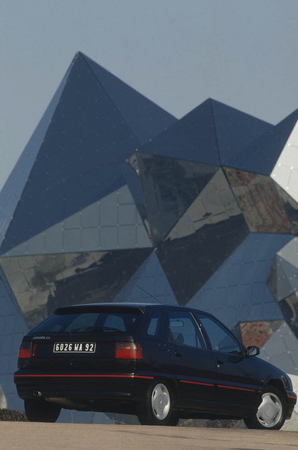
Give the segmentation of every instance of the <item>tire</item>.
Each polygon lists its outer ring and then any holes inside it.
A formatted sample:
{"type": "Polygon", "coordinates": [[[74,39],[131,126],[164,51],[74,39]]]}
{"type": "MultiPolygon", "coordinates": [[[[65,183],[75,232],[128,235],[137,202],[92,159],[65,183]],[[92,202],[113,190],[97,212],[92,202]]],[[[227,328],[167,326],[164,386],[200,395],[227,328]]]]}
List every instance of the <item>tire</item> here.
{"type": "Polygon", "coordinates": [[[279,430],[283,425],[285,421],[286,415],[286,402],[284,394],[280,390],[274,386],[269,386],[264,392],[262,396],[262,400],[255,415],[248,418],[244,418],[244,422],[247,428],[254,429],[279,430]]]}
{"type": "Polygon", "coordinates": [[[137,413],[140,424],[145,425],[159,425],[176,426],[179,420],[179,417],[173,413],[174,401],[174,397],[171,388],[166,383],[157,381],[151,384],[143,400],[137,406],[137,413]]]}
{"type": "Polygon", "coordinates": [[[59,416],[61,410],[61,406],[48,402],[43,399],[24,399],[25,412],[27,417],[30,422],[52,422],[50,423],[56,422],[59,416]]]}

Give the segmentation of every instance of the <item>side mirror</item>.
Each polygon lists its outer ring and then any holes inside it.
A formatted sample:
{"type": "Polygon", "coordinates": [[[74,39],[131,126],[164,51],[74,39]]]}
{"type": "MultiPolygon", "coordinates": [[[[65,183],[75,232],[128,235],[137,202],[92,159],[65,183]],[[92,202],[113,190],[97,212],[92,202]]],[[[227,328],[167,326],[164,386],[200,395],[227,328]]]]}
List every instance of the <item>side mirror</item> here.
{"type": "Polygon", "coordinates": [[[247,350],[246,352],[247,356],[254,357],[252,356],[256,356],[260,354],[260,351],[258,347],[254,346],[250,346],[246,348],[248,349],[247,350]]]}

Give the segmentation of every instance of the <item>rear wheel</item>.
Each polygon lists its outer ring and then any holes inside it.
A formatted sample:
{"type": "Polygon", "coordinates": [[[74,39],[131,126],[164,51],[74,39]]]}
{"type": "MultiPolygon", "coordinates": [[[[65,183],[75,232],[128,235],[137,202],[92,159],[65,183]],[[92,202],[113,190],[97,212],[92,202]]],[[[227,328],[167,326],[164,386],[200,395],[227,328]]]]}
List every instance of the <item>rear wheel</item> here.
{"type": "Polygon", "coordinates": [[[282,427],[285,421],[286,409],[286,403],[284,394],[278,389],[274,386],[269,386],[265,391],[262,396],[262,400],[255,415],[244,419],[246,426],[251,429],[257,429],[278,430],[282,427]]]}
{"type": "Polygon", "coordinates": [[[24,399],[25,412],[27,417],[29,421],[36,422],[56,422],[59,416],[61,410],[61,406],[48,402],[42,398],[40,399],[24,399]]]}
{"type": "Polygon", "coordinates": [[[174,400],[173,394],[171,388],[167,384],[160,382],[153,382],[150,386],[145,396],[143,401],[138,404],[137,409],[137,413],[139,420],[142,425],[164,425],[173,426],[177,425],[179,418],[176,414],[173,414],[174,400]]]}

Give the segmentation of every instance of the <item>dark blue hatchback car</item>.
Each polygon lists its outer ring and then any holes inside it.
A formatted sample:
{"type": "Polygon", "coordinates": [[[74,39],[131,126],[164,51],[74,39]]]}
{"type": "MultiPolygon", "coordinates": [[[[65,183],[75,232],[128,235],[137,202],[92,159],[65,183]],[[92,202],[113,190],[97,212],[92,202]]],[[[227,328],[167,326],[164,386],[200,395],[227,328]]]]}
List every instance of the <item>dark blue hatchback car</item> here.
{"type": "Polygon", "coordinates": [[[71,306],[58,308],[54,314],[33,329],[24,338],[19,351],[18,369],[14,375],[18,393],[25,403],[25,410],[29,420],[55,422],[62,408],[78,410],[136,414],[141,424],[154,425],[176,425],[180,418],[243,419],[248,428],[279,429],[291,415],[296,402],[290,378],[283,371],[256,357],[259,352],[257,347],[246,348],[226,327],[210,314],[190,308],[155,304],[108,303],[71,306]]]}

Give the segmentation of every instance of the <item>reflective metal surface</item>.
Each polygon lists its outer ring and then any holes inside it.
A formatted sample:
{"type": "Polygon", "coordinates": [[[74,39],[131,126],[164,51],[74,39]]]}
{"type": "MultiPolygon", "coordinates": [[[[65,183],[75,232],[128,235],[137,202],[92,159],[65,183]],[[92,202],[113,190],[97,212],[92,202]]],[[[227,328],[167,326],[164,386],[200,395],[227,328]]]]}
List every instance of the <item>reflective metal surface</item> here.
{"type": "Polygon", "coordinates": [[[267,131],[260,135],[257,139],[240,149],[229,159],[225,165],[242,170],[266,175],[270,175],[286,143],[288,138],[292,131],[298,118],[298,109],[275,126],[268,127],[267,131]]]}
{"type": "MultiPolygon", "coordinates": [[[[3,253],[68,217],[123,186],[125,181],[120,164],[142,143],[130,127],[130,123],[139,130],[138,136],[151,138],[160,131],[161,127],[176,121],[173,117],[126,85],[118,80],[114,101],[107,89],[112,89],[115,83],[109,84],[104,75],[104,86],[99,78],[105,71],[95,70],[95,63],[91,66],[82,54],[78,54],[66,76],[59,98],[55,98],[49,109],[52,115],[51,120],[44,118],[41,126],[44,138],[39,141],[39,148],[34,147],[34,155],[27,155],[23,157],[32,166],[26,172],[26,177],[18,178],[18,196],[22,192],[21,199],[17,198],[13,203],[15,211],[9,207],[5,217],[10,218],[10,223],[3,217],[2,233],[6,233],[0,252],[3,253]],[[122,105],[131,93],[134,107],[126,102],[125,109],[122,105]],[[127,122],[124,114],[128,113],[127,122]],[[147,124],[150,120],[149,130],[147,124]]],[[[8,208],[3,204],[4,212],[8,208]]],[[[11,189],[17,188],[12,184],[11,189]]],[[[34,136],[33,141],[38,139],[34,136]]]]}
{"type": "Polygon", "coordinates": [[[207,100],[179,120],[167,113],[84,55],[78,52],[47,110],[0,195],[0,335],[5,341],[0,350],[0,384],[9,403],[13,395],[3,368],[12,366],[11,354],[16,359],[18,331],[33,325],[48,315],[58,306],[74,303],[113,301],[154,302],[189,305],[213,313],[229,327],[236,328],[246,342],[260,343],[263,357],[298,374],[298,333],[297,304],[298,280],[298,200],[297,175],[298,110],[275,126],[211,99],[207,100]],[[9,347],[7,336],[13,341],[13,347],[9,347]]]}
{"type": "Polygon", "coordinates": [[[150,153],[179,159],[195,161],[206,164],[216,165],[220,165],[220,155],[218,149],[216,131],[212,106],[213,101],[210,98],[200,105],[163,132],[153,140],[151,140],[142,147],[141,151],[144,153],[150,153]]]}
{"type": "Polygon", "coordinates": [[[219,170],[205,187],[180,220],[157,248],[157,253],[179,303],[184,305],[195,294],[245,238],[249,231],[247,226],[222,170],[219,170]]]}
{"type": "Polygon", "coordinates": [[[249,228],[251,232],[278,233],[292,233],[294,232],[279,195],[272,180],[268,177],[254,173],[246,172],[228,168],[224,168],[225,172],[249,228]]]}
{"type": "Polygon", "coordinates": [[[98,252],[32,256],[11,258],[3,258],[1,264],[3,271],[29,327],[32,327],[52,313],[58,306],[94,302],[110,302],[129,280],[137,269],[149,255],[151,249],[137,249],[135,250],[121,250],[113,252],[98,252]]]}
{"type": "Polygon", "coordinates": [[[144,201],[143,210],[145,217],[145,221],[149,226],[149,233],[154,244],[159,243],[162,239],[175,224],[204,188],[218,169],[218,166],[205,165],[187,161],[136,152],[130,159],[131,164],[140,178],[144,194],[143,195],[144,201]]]}

